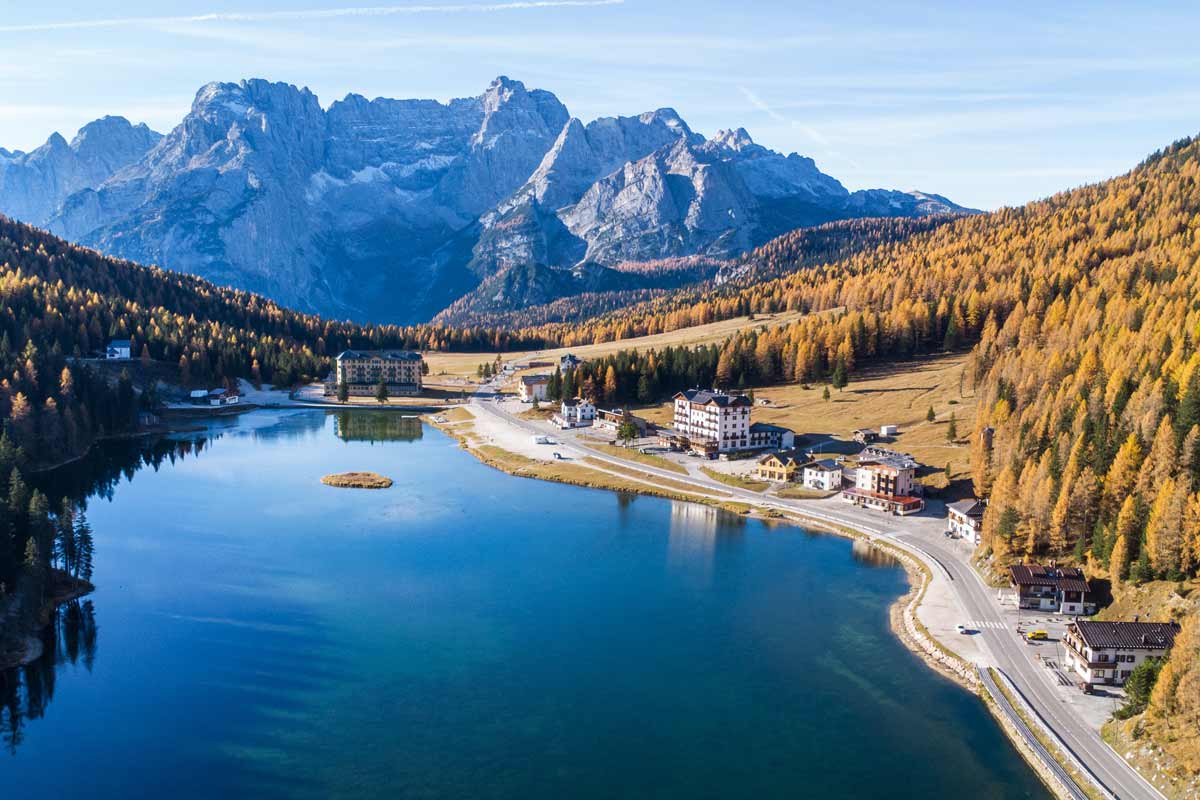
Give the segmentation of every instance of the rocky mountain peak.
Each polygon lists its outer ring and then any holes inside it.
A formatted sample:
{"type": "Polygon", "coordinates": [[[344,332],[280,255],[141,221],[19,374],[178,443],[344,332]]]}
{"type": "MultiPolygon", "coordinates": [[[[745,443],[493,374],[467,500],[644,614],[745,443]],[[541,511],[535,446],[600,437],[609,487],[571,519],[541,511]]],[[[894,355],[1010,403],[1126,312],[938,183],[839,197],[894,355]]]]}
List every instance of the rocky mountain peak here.
{"type": "Polygon", "coordinates": [[[739,127],[731,130],[721,130],[711,139],[714,143],[731,150],[738,152],[756,145],[744,127],[739,127]]]}
{"type": "Polygon", "coordinates": [[[342,317],[398,322],[426,319],[507,270],[537,267],[544,286],[576,285],[558,278],[591,263],[592,273],[621,261],[738,253],[790,228],[854,216],[919,215],[957,208],[937,196],[876,190],[851,194],[803,155],[778,153],[755,143],[743,128],[730,128],[705,141],[671,107],[586,122],[573,118],[554,94],[501,75],[475,96],[451,100],[368,98],[353,93],[323,109],[309,89],[261,79],[207,83],[196,93],[191,110],[166,138],[120,117],[105,117],[84,127],[70,144],[57,134],[31,154],[0,152],[0,211],[109,253],[197,274],[208,279],[268,294],[288,305],[342,317]]]}

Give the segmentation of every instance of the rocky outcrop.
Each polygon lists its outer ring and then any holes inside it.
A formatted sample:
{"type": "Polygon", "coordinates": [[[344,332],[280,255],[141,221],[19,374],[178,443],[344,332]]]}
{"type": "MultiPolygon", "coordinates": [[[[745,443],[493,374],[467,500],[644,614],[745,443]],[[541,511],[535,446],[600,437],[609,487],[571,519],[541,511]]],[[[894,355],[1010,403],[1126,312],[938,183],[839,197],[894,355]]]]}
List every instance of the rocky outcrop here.
{"type": "Polygon", "coordinates": [[[260,80],[202,86],[185,120],[164,137],[114,117],[90,124],[69,145],[57,135],[32,154],[0,152],[0,211],[108,253],[200,275],[214,281],[261,292],[291,306],[341,317],[401,323],[427,319],[466,295],[488,297],[489,279],[503,275],[505,305],[513,307],[584,286],[638,284],[632,273],[597,271],[627,261],[691,255],[729,256],[799,226],[864,215],[914,216],[959,209],[936,195],[876,191],[851,193],[800,154],[782,155],[756,144],[743,128],[723,131],[707,141],[670,109],[581,123],[552,94],[500,76],[479,96],[446,102],[349,96],[324,110],[309,90],[260,80]]]}
{"type": "Polygon", "coordinates": [[[28,153],[0,151],[0,212],[37,225],[44,225],[65,199],[79,190],[97,186],[122,169],[138,161],[162,138],[144,124],[132,125],[123,117],[108,116],[90,123],[81,129],[69,144],[58,132],[51,135],[45,144],[28,153]]]}

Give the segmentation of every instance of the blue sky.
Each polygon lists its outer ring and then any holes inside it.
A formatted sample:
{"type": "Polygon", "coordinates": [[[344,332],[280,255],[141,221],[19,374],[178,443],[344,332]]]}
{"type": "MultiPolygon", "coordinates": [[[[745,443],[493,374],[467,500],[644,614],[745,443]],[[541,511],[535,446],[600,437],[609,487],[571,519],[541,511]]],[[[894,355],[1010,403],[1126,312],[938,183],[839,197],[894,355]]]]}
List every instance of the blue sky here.
{"type": "Polygon", "coordinates": [[[310,87],[326,105],[352,91],[369,96],[449,98],[476,95],[499,73],[552,91],[582,120],[671,105],[701,134],[740,124],[761,144],[810,156],[849,188],[880,187],[934,191],[980,209],[1015,204],[1125,171],[1152,150],[1200,130],[1200,7],[1193,3],[878,3],[732,2],[451,0],[375,6],[326,0],[205,0],[29,3],[6,0],[0,26],[0,147],[30,149],[57,129],[69,138],[87,120],[112,112],[166,132],[185,114],[197,89],[207,81],[262,77],[310,87]]]}

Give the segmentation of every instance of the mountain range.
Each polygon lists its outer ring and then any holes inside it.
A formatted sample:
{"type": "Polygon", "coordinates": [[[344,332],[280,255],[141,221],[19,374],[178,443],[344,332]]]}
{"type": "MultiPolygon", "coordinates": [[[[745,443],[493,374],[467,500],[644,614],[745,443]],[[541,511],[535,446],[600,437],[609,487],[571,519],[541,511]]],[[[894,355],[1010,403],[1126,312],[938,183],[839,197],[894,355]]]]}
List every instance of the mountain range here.
{"type": "Polygon", "coordinates": [[[70,143],[57,134],[29,154],[0,149],[0,212],[115,256],[166,267],[264,294],[296,308],[336,317],[400,323],[428,320],[449,306],[512,309],[585,291],[673,286],[712,274],[628,268],[631,263],[690,256],[724,259],[798,227],[857,217],[912,217],[969,211],[936,194],[875,189],[850,192],[806,157],[769,151],[738,127],[705,139],[671,109],[581,123],[552,93],[500,76],[480,96],[450,101],[367,99],[354,93],[324,109],[309,90],[257,79],[203,86],[182,122],[165,136],[115,116],[87,124],[70,143]]]}

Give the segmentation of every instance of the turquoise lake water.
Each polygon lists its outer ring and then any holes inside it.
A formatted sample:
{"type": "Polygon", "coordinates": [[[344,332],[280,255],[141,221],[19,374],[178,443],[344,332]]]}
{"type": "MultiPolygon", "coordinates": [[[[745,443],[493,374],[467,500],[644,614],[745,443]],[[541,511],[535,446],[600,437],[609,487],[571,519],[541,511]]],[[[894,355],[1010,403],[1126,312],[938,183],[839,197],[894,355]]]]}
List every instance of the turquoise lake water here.
{"type": "Polygon", "coordinates": [[[907,589],[903,571],[891,561],[845,539],[744,519],[704,507],[513,478],[479,464],[442,433],[382,412],[262,411],[166,441],[107,445],[87,461],[44,481],[47,490],[90,494],[87,511],[96,535],[95,594],[61,610],[41,663],[2,676],[6,690],[0,787],[18,787],[22,798],[869,798],[1048,798],[978,700],[930,671],[891,635],[887,607],[907,589]],[[395,487],[381,491],[335,489],[318,483],[323,473],[370,469],[394,478],[395,487]]]}

